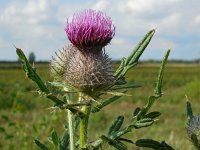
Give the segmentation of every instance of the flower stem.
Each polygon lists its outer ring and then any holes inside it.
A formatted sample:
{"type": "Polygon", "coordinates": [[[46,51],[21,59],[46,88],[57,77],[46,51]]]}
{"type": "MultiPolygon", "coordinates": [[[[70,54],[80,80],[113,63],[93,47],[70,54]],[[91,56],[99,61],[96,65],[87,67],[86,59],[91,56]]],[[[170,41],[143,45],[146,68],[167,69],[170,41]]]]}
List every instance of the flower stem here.
{"type": "Polygon", "coordinates": [[[88,139],[87,135],[88,127],[88,122],[91,110],[91,106],[82,106],[81,112],[82,111],[84,115],[80,120],[80,142],[79,149],[83,149],[84,147],[87,143],[87,137],[88,139]]]}
{"type": "MultiPolygon", "coordinates": [[[[70,150],[75,150],[75,145],[74,136],[73,121],[73,115],[71,111],[69,110],[67,110],[68,114],[68,126],[69,130],[70,142],[70,150]]],[[[71,93],[68,95],[69,99],[68,101],[67,99],[68,104],[72,103],[70,102],[73,98],[73,95],[71,93]]]]}

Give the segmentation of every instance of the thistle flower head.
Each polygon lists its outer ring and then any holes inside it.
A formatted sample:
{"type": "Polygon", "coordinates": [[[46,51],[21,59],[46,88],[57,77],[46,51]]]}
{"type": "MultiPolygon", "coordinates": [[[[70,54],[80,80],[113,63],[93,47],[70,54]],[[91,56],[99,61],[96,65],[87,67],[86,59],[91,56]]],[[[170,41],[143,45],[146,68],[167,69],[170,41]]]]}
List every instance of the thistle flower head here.
{"type": "Polygon", "coordinates": [[[110,18],[105,15],[100,11],[97,11],[89,9],[74,15],[70,23],[67,19],[67,24],[65,30],[69,40],[74,45],[80,50],[84,51],[89,49],[89,50],[93,49],[102,50],[102,47],[106,46],[110,42],[113,37],[115,33],[115,28],[110,18]]]}
{"type": "Polygon", "coordinates": [[[83,92],[91,94],[93,91],[95,94],[95,91],[103,88],[113,83],[114,81],[114,77],[111,68],[110,59],[107,54],[106,55],[104,51],[100,51],[99,53],[88,52],[86,56],[76,47],[72,44],[69,44],[66,46],[61,50],[57,52],[55,58],[54,56],[51,62],[51,69],[53,74],[63,81],[64,81],[68,84],[83,92]]]}
{"type": "Polygon", "coordinates": [[[187,129],[188,133],[188,137],[189,136],[191,140],[194,145],[195,146],[199,148],[200,148],[200,114],[198,115],[197,115],[190,119],[188,125],[187,129]]]}

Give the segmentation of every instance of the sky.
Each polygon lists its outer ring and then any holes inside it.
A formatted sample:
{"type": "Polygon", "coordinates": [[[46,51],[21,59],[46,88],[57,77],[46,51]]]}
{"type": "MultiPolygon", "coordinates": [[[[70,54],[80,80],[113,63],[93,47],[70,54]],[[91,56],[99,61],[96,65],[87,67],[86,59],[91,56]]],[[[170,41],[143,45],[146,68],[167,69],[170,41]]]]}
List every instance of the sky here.
{"type": "Polygon", "coordinates": [[[111,18],[116,28],[116,33],[110,44],[106,47],[106,51],[113,60],[128,56],[136,45],[150,29],[156,29],[156,32],[151,42],[140,59],[144,60],[153,59],[160,60],[162,59],[167,49],[171,48],[170,59],[178,59],[191,60],[200,58],[200,0],[8,0],[0,0],[0,60],[17,60],[18,58],[13,45],[22,49],[27,56],[30,52],[34,52],[36,56],[36,60],[50,60],[52,56],[59,49],[60,49],[69,42],[64,30],[67,18],[72,18],[73,14],[81,11],[85,9],[93,9],[102,11],[111,18]]]}

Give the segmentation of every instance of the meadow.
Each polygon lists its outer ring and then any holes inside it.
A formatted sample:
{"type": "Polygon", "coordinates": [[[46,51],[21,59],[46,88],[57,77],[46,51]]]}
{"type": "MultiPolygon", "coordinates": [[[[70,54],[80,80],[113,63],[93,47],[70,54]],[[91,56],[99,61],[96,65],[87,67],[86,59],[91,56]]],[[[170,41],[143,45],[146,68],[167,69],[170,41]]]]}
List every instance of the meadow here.
{"type": "MultiPolygon", "coordinates": [[[[38,148],[34,143],[34,139],[38,139],[48,145],[53,150],[53,146],[48,140],[51,133],[55,129],[60,135],[64,129],[64,124],[66,124],[66,112],[62,111],[53,111],[49,109],[52,105],[52,103],[44,97],[37,95],[37,88],[34,83],[27,78],[20,66],[16,65],[13,67],[2,67],[5,65],[0,65],[0,145],[0,149],[5,150],[37,150],[38,148]]],[[[163,95],[155,104],[151,110],[159,110],[162,114],[154,125],[148,128],[144,128],[139,130],[135,130],[127,135],[134,141],[139,138],[150,138],[161,141],[165,140],[167,143],[180,150],[190,150],[194,149],[187,136],[186,125],[186,100],[185,95],[187,95],[193,106],[193,109],[196,114],[200,112],[200,64],[174,64],[168,63],[165,71],[163,87],[163,95]]],[[[113,104],[103,109],[102,111],[91,116],[91,123],[89,126],[89,135],[91,140],[97,139],[99,135],[106,133],[108,129],[104,127],[110,126],[113,120],[119,115],[124,115],[127,123],[130,119],[134,109],[139,106],[140,107],[144,105],[149,96],[153,94],[154,87],[159,68],[159,64],[142,63],[128,72],[127,76],[129,81],[142,85],[142,87],[128,91],[132,96],[123,97],[113,104]]],[[[53,80],[48,69],[48,65],[36,65],[37,71],[45,81],[53,80]]],[[[129,150],[137,150],[138,148],[133,145],[129,144],[129,150]]],[[[105,149],[111,149],[108,145],[105,149]]]]}

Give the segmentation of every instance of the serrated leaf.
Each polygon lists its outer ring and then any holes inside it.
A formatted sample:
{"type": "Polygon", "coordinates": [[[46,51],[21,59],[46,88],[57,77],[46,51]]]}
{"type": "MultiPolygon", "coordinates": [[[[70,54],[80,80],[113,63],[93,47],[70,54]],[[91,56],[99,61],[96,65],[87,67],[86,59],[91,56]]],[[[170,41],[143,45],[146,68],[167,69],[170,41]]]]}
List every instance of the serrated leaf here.
{"type": "Polygon", "coordinates": [[[149,118],[153,119],[161,115],[161,113],[157,111],[153,111],[155,112],[151,112],[145,115],[145,118],[149,118]]]}
{"type": "Polygon", "coordinates": [[[125,75],[128,70],[136,65],[140,57],[151,40],[151,39],[153,36],[155,32],[155,30],[150,30],[139,43],[134,49],[132,53],[131,53],[129,57],[125,58],[123,58],[119,67],[116,71],[115,74],[114,74],[117,79],[119,79],[124,76],[125,76],[125,75]]]}
{"type": "Polygon", "coordinates": [[[48,93],[49,91],[44,83],[41,79],[37,74],[35,70],[35,69],[32,68],[27,59],[22,50],[18,48],[16,48],[16,52],[20,59],[23,63],[23,66],[24,70],[29,78],[35,82],[36,82],[38,86],[42,92],[48,93]]]}
{"type": "Polygon", "coordinates": [[[124,119],[124,116],[118,116],[116,120],[114,121],[112,125],[109,129],[108,136],[111,137],[113,133],[117,132],[121,127],[123,123],[124,119]]]}
{"type": "Polygon", "coordinates": [[[49,150],[49,148],[38,140],[36,138],[34,141],[37,146],[43,150],[49,150]]]}
{"type": "Polygon", "coordinates": [[[170,53],[170,49],[168,49],[161,64],[159,72],[158,77],[156,84],[155,93],[156,96],[161,96],[162,92],[161,90],[164,73],[164,71],[167,60],[170,53]]]}
{"type": "Polygon", "coordinates": [[[35,68],[31,67],[31,66],[26,57],[21,49],[17,48],[16,47],[16,52],[20,59],[23,63],[23,67],[25,72],[28,77],[29,78],[37,84],[41,92],[45,92],[43,93],[47,94],[47,98],[48,98],[58,105],[63,105],[64,103],[64,102],[60,100],[55,96],[51,94],[49,90],[45,84],[36,72],[35,68]]]}
{"type": "Polygon", "coordinates": [[[55,146],[57,147],[59,144],[59,139],[56,131],[54,130],[51,134],[52,141],[55,146]]]}

